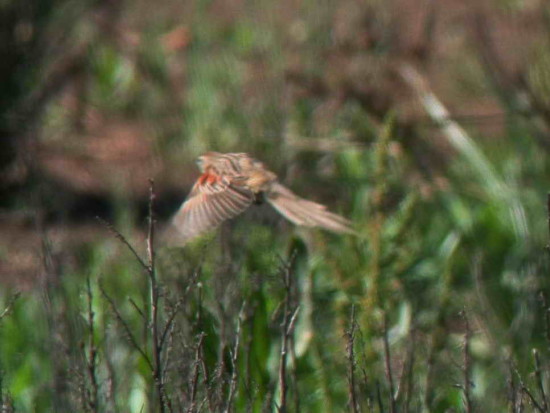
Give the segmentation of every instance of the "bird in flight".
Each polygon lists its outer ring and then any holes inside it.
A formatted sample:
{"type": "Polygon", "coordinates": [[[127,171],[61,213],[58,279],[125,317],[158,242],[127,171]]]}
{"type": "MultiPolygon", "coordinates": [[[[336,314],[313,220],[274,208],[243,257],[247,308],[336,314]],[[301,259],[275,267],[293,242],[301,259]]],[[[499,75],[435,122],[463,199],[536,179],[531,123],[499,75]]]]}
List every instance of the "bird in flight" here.
{"type": "Polygon", "coordinates": [[[245,153],[228,153],[208,152],[197,159],[198,166],[202,173],[194,185],[190,193],[172,220],[182,241],[186,241],[216,227],[226,220],[237,216],[254,203],[268,202],[281,214],[296,225],[311,227],[319,227],[339,233],[354,233],[349,220],[329,211],[323,205],[303,199],[278,182],[277,176],[266,168],[264,164],[245,153]]]}

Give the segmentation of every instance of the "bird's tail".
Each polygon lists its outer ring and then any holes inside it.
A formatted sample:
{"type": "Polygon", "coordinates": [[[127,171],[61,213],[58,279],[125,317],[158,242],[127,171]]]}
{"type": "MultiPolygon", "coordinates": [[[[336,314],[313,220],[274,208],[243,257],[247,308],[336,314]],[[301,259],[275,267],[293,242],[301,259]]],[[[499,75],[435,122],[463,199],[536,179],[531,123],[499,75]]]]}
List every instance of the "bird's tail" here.
{"type": "Polygon", "coordinates": [[[299,197],[287,188],[278,183],[274,183],[270,189],[266,194],[267,201],[280,213],[286,218],[297,225],[312,227],[320,227],[334,232],[355,234],[355,232],[351,227],[351,222],[345,218],[338,215],[327,210],[325,206],[299,197]]]}

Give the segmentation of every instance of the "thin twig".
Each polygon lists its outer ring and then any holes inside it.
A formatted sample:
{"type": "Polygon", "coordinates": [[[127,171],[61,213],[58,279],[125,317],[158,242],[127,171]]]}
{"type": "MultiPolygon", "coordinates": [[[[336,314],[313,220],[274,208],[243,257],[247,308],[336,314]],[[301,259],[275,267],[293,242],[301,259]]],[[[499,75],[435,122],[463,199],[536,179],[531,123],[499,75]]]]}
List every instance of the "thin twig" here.
{"type": "MultiPolygon", "coordinates": [[[[287,347],[287,336],[285,332],[287,328],[283,327],[282,339],[280,356],[279,375],[280,398],[280,402],[277,411],[281,413],[286,412],[287,383],[286,382],[286,369],[287,347]]],[[[283,322],[285,325],[286,321],[283,322]]]]}
{"type": "Polygon", "coordinates": [[[509,376],[507,381],[509,406],[509,413],[516,413],[517,400],[516,395],[517,397],[517,392],[515,384],[513,368],[512,367],[512,362],[508,360],[508,372],[509,376]]]}
{"type": "Polygon", "coordinates": [[[300,306],[297,306],[294,311],[290,319],[290,321],[287,330],[287,335],[290,337],[294,329],[297,318],[298,315],[300,310],[300,306]]]}
{"type": "MultiPolygon", "coordinates": [[[[203,375],[203,385],[205,389],[206,397],[208,402],[209,410],[213,412],[215,411],[209,381],[210,383],[210,376],[208,368],[206,364],[206,361],[204,353],[204,340],[200,340],[198,348],[199,352],[199,359],[201,364],[201,368],[203,375]]],[[[205,336],[207,335],[203,332],[200,334],[205,336]]]]}
{"type": "MultiPolygon", "coordinates": [[[[116,388],[115,369],[111,358],[109,352],[105,352],[104,357],[104,365],[105,363],[107,378],[106,376],[105,392],[104,396],[106,400],[106,405],[110,406],[110,409],[106,407],[105,411],[109,411],[113,412],[116,411],[116,388]]],[[[103,335],[105,342],[107,339],[108,334],[107,329],[105,322],[103,329],[103,335]]]]}
{"type": "Polygon", "coordinates": [[[148,217],[148,227],[147,246],[148,264],[146,268],[149,277],[150,285],[151,318],[150,329],[153,349],[153,360],[154,364],[152,373],[157,392],[160,413],[164,413],[166,405],[166,400],[164,389],[164,383],[162,375],[163,370],[161,352],[162,354],[162,346],[160,345],[159,334],[158,305],[159,307],[159,288],[156,277],[154,241],[155,229],[155,222],[153,206],[155,197],[154,186],[154,182],[151,178],[150,183],[150,189],[148,217]]]}
{"type": "Polygon", "coordinates": [[[513,366],[514,370],[518,378],[522,394],[524,394],[528,396],[531,403],[540,413],[547,413],[537,401],[534,396],[530,390],[525,384],[522,379],[521,375],[517,369],[517,367],[513,366]]]}
{"type": "Polygon", "coordinates": [[[291,367],[292,365],[291,374],[293,379],[292,382],[295,386],[293,387],[294,399],[295,408],[299,408],[299,398],[297,382],[295,366],[295,358],[293,358],[294,352],[294,339],[293,333],[299,312],[301,307],[298,305],[294,310],[293,314],[290,318],[286,332],[287,340],[287,349],[290,354],[291,358],[291,367]]]}
{"type": "Polygon", "coordinates": [[[148,266],[129,242],[113,225],[100,217],[95,217],[99,222],[106,226],[106,227],[116,238],[126,246],[133,255],[143,269],[147,271],[150,270],[148,266]]]}
{"type": "MultiPolygon", "coordinates": [[[[198,278],[198,272],[195,272],[192,277],[189,284],[185,289],[182,296],[181,296],[173,307],[166,321],[163,331],[160,336],[160,347],[163,348],[168,334],[172,327],[174,321],[189,292],[191,291],[191,287],[195,286],[198,278]]],[[[200,308],[199,310],[198,318],[200,323],[200,308]]],[[[199,285],[199,295],[201,290],[199,285]]],[[[199,308],[200,306],[200,296],[199,298],[199,308]]]]}
{"type": "Polygon", "coordinates": [[[96,371],[97,359],[97,350],[94,338],[95,333],[94,322],[94,313],[92,305],[93,299],[93,295],[89,278],[87,278],[87,288],[88,310],[88,352],[86,360],[87,367],[87,371],[91,386],[91,391],[88,389],[89,396],[87,401],[89,409],[93,412],[99,412],[98,399],[99,390],[96,371]]]}
{"type": "Polygon", "coordinates": [[[128,325],[118,310],[114,302],[104,289],[100,282],[99,288],[102,295],[108,302],[111,309],[115,315],[117,320],[123,328],[125,333],[131,344],[140,354],[146,362],[151,370],[153,369],[153,365],[151,361],[147,355],[137,342],[128,325]]]}
{"type": "Polygon", "coordinates": [[[535,349],[533,349],[533,353],[535,366],[535,374],[537,383],[539,390],[540,395],[542,399],[542,407],[547,413],[548,409],[548,404],[546,394],[544,387],[540,360],[538,351],[535,349]]]}
{"type": "MultiPolygon", "coordinates": [[[[113,302],[102,288],[102,293],[109,301],[117,317],[123,326],[133,345],[147,361],[151,370],[157,394],[160,413],[164,413],[166,406],[172,411],[170,400],[166,398],[164,388],[162,354],[162,346],[159,337],[159,319],[158,315],[159,303],[159,287],[156,276],[154,243],[155,227],[154,209],[153,208],[155,196],[154,187],[154,182],[151,178],[150,183],[148,217],[148,233],[146,241],[148,262],[144,261],[130,243],[114,226],[98,217],[97,219],[105,225],[131,252],[140,265],[146,272],[149,280],[150,312],[150,322],[146,323],[149,329],[151,335],[152,349],[152,362],[141,347],[137,343],[128,326],[121,316],[113,302]]],[[[145,315],[134,302],[134,309],[135,307],[146,322],[145,315]]]]}
{"type": "Polygon", "coordinates": [[[200,369],[201,357],[201,348],[203,344],[205,333],[201,331],[201,335],[200,333],[195,353],[195,357],[192,376],[193,378],[191,382],[191,392],[190,390],[191,398],[189,407],[186,411],[190,413],[195,410],[196,398],[198,387],[198,383],[200,369]]]}
{"type": "Polygon", "coordinates": [[[129,298],[129,301],[132,306],[140,316],[143,322],[144,321],[147,325],[148,323],[147,317],[143,311],[132,298],[129,298]]]}
{"type": "Polygon", "coordinates": [[[376,393],[377,401],[379,409],[379,413],[384,413],[384,408],[381,394],[380,385],[380,384],[377,379],[376,384],[376,393]]]}
{"type": "Polygon", "coordinates": [[[359,411],[356,394],[355,387],[355,368],[356,366],[354,348],[356,322],[355,315],[355,305],[352,305],[351,311],[351,315],[350,326],[346,333],[347,341],[347,348],[348,370],[348,395],[349,399],[348,402],[350,409],[353,413],[358,413],[359,411]]]}
{"type": "Polygon", "coordinates": [[[163,348],[169,331],[171,328],[174,320],[182,305],[184,301],[183,297],[182,299],[178,300],[176,304],[172,310],[166,322],[162,333],[160,337],[160,347],[163,348]]]}
{"type": "Polygon", "coordinates": [[[525,398],[525,394],[522,390],[520,393],[520,398],[519,405],[517,413],[523,413],[525,404],[524,400],[525,398]]]}
{"type": "MultiPolygon", "coordinates": [[[[173,344],[175,335],[177,331],[173,323],[167,333],[166,339],[166,343],[162,346],[164,354],[163,370],[162,373],[163,383],[166,383],[168,373],[172,364],[174,363],[169,363],[172,352],[174,348],[173,344]]],[[[168,403],[169,410],[172,412],[171,403],[168,403]]]]}
{"type": "MultiPolygon", "coordinates": [[[[198,345],[199,355],[203,379],[202,380],[205,391],[205,396],[208,403],[209,411],[213,412],[217,410],[217,406],[213,400],[215,395],[212,390],[213,384],[216,380],[211,379],[211,375],[207,365],[204,350],[204,340],[200,340],[198,345]]],[[[195,321],[195,325],[198,330],[201,331],[201,334],[207,336],[203,331],[202,320],[202,285],[200,282],[197,286],[197,299],[195,321]]],[[[216,371],[212,374],[216,377],[216,371]]]]}
{"type": "Polygon", "coordinates": [[[550,309],[547,298],[546,294],[542,291],[540,293],[541,306],[542,305],[544,313],[545,329],[545,337],[549,350],[550,348],[550,309]]]}
{"type": "MultiPolygon", "coordinates": [[[[257,395],[255,393],[253,389],[253,379],[251,371],[251,367],[253,362],[252,346],[254,338],[254,334],[246,334],[246,341],[244,345],[245,365],[245,375],[244,386],[246,391],[247,397],[247,401],[250,407],[246,409],[250,411],[252,406],[257,395]]],[[[247,315],[247,319],[249,331],[254,331],[254,327],[255,319],[254,314],[257,304],[253,304],[249,306],[249,314],[247,315]]]]}
{"type": "Polygon", "coordinates": [[[523,393],[525,393],[529,398],[531,402],[536,409],[542,413],[545,413],[546,411],[540,405],[536,400],[533,395],[528,388],[523,385],[522,385],[521,389],[523,393]]]}
{"type": "MultiPolygon", "coordinates": [[[[547,196],[547,222],[549,235],[550,237],[550,193],[548,193],[547,196]]],[[[548,252],[550,252],[550,242],[546,247],[548,252]]]]}
{"type": "MultiPolygon", "coordinates": [[[[369,386],[369,378],[368,378],[366,362],[368,360],[366,352],[365,343],[366,340],[361,329],[359,325],[356,324],[356,328],[358,333],[359,343],[359,347],[361,351],[360,355],[363,361],[364,362],[360,365],[362,382],[361,383],[362,387],[360,393],[363,394],[371,393],[368,392],[369,386]]],[[[372,396],[368,395],[367,398],[368,405],[372,406],[373,400],[372,396]]]]}
{"type": "Polygon", "coordinates": [[[147,247],[148,261],[148,267],[153,277],[155,273],[155,253],[154,246],[155,224],[155,220],[153,206],[155,197],[156,197],[154,190],[154,180],[150,178],[150,197],[149,195],[148,221],[149,225],[148,226],[147,247]]]}
{"type": "Polygon", "coordinates": [[[290,342],[290,356],[291,364],[293,367],[291,371],[292,382],[293,386],[292,392],[294,401],[294,411],[299,412],[301,411],[300,406],[300,394],[299,390],[297,372],[295,367],[297,364],[296,347],[295,338],[292,334],[290,337],[291,344],[290,342]]]}
{"type": "MultiPolygon", "coordinates": [[[[550,349],[550,309],[547,297],[545,292],[541,291],[539,295],[540,302],[544,313],[545,338],[547,343],[548,348],[550,349]]],[[[547,248],[550,248],[548,245],[547,248]]],[[[548,250],[550,253],[550,249],[548,250]]]]}
{"type": "Polygon", "coordinates": [[[463,346],[463,384],[462,386],[464,394],[464,398],[465,408],[466,413],[471,413],[473,409],[470,392],[471,382],[471,358],[469,349],[470,345],[471,331],[469,322],[465,309],[461,313],[465,323],[465,330],[463,346]]]}
{"type": "Polygon", "coordinates": [[[390,413],[396,413],[396,404],[395,399],[393,375],[392,376],[391,357],[388,337],[387,318],[386,313],[384,314],[383,337],[384,347],[385,369],[387,379],[389,384],[390,400],[390,413]]]}
{"type": "Polygon", "coordinates": [[[246,304],[246,302],[243,302],[238,318],[237,323],[235,335],[235,343],[232,351],[230,351],[231,355],[231,363],[232,371],[229,390],[227,398],[226,407],[224,412],[229,413],[231,410],[231,406],[234,395],[236,390],[238,379],[238,369],[237,365],[239,350],[241,330],[241,325],[246,304]]]}
{"type": "Polygon", "coordinates": [[[284,264],[282,273],[283,283],[285,290],[285,295],[283,307],[283,319],[281,325],[281,345],[279,373],[280,403],[276,410],[282,413],[286,412],[287,406],[287,390],[288,390],[286,369],[289,338],[292,332],[296,318],[298,313],[299,307],[292,311],[292,290],[291,261],[284,264]]]}
{"type": "Polygon", "coordinates": [[[410,411],[410,403],[414,385],[413,384],[414,369],[416,345],[416,331],[414,325],[409,334],[409,339],[407,345],[407,352],[405,362],[404,361],[400,382],[396,391],[395,398],[397,402],[402,397],[404,398],[403,405],[403,412],[406,413],[410,411]]]}

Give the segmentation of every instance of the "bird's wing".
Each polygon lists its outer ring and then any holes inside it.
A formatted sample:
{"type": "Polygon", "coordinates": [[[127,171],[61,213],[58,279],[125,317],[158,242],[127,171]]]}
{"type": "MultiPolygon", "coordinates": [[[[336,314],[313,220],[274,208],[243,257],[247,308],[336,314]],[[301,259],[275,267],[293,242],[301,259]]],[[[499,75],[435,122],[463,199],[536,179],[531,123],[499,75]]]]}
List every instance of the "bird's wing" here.
{"type": "Polygon", "coordinates": [[[287,188],[278,183],[274,183],[269,192],[266,193],[266,198],[274,208],[286,218],[297,225],[313,227],[321,227],[335,232],[355,234],[351,222],[345,218],[331,212],[327,210],[325,206],[299,197],[287,188]]]}
{"type": "Polygon", "coordinates": [[[254,200],[254,194],[243,186],[233,184],[229,179],[207,172],[198,179],[187,198],[173,218],[173,223],[179,232],[184,241],[199,235],[204,232],[214,228],[224,221],[241,213],[249,207],[254,200]]]}

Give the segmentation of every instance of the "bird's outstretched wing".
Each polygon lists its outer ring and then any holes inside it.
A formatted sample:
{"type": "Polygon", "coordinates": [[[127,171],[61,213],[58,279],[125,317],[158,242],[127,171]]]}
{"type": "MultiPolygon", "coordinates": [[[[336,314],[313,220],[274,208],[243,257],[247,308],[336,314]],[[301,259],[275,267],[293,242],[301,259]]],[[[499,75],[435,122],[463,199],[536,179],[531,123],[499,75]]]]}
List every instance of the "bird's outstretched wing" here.
{"type": "Polygon", "coordinates": [[[312,227],[320,227],[334,232],[355,234],[350,221],[343,217],[327,210],[325,206],[299,197],[287,188],[278,183],[274,183],[266,195],[268,202],[280,213],[286,218],[297,225],[312,227]]]}
{"type": "Polygon", "coordinates": [[[224,221],[241,213],[249,207],[254,200],[254,194],[245,187],[233,184],[229,179],[210,173],[203,173],[196,182],[187,198],[173,218],[173,223],[178,230],[180,237],[184,241],[188,240],[218,226],[224,221]]]}

